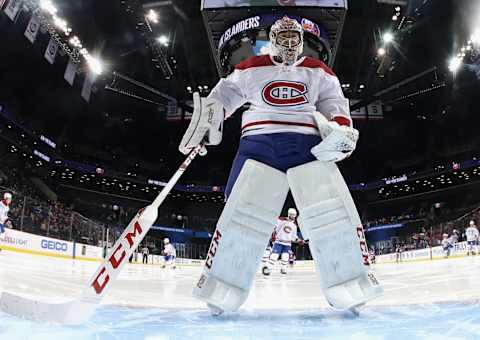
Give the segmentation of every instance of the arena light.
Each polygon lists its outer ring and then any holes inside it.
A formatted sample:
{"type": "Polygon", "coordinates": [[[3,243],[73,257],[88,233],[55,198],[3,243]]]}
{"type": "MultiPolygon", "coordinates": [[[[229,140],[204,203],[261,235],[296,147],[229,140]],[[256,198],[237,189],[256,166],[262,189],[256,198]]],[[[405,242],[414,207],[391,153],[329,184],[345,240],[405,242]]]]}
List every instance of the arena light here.
{"type": "Polygon", "coordinates": [[[89,67],[92,72],[96,75],[100,75],[103,71],[103,66],[100,60],[99,59],[94,57],[89,54],[84,55],[84,57],[85,57],[89,67]]]}
{"type": "Polygon", "coordinates": [[[167,37],[164,35],[163,35],[159,37],[158,36],[157,40],[159,43],[165,46],[167,46],[169,41],[168,37],[167,37]]]}
{"type": "Polygon", "coordinates": [[[40,3],[40,8],[45,11],[52,15],[54,15],[56,14],[58,10],[57,9],[50,0],[41,0],[40,3]]]}
{"type": "Polygon", "coordinates": [[[68,36],[72,31],[72,29],[70,28],[65,20],[55,15],[53,15],[53,19],[55,26],[62,30],[65,35],[68,36]]]}
{"type": "Polygon", "coordinates": [[[471,36],[470,41],[473,44],[479,44],[480,42],[480,29],[476,29],[471,36]]]}
{"type": "Polygon", "coordinates": [[[152,9],[151,8],[147,14],[146,13],[146,18],[151,22],[157,24],[158,22],[158,13],[152,9]]]}
{"type": "Polygon", "coordinates": [[[380,47],[377,51],[377,54],[380,56],[384,56],[386,53],[386,49],[384,47],[380,47]]]}
{"type": "Polygon", "coordinates": [[[382,40],[387,44],[388,44],[392,42],[393,42],[394,38],[394,36],[391,32],[387,32],[383,34],[382,40]]]}
{"type": "Polygon", "coordinates": [[[462,61],[461,57],[455,56],[457,57],[452,57],[449,62],[449,67],[448,67],[450,71],[454,73],[457,72],[461,65],[462,65],[462,61]]]}
{"type": "Polygon", "coordinates": [[[69,41],[70,44],[74,47],[78,49],[82,49],[82,44],[80,40],[77,36],[73,36],[69,41]]]}

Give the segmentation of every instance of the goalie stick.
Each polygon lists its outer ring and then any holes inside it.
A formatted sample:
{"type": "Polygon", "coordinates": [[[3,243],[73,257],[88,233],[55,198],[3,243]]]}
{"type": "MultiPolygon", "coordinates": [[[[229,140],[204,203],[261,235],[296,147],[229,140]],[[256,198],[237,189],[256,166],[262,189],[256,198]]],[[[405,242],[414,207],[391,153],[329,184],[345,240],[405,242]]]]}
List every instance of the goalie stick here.
{"type": "Polygon", "coordinates": [[[203,144],[199,144],[192,151],[156,198],[153,203],[139,211],[124,231],[87,285],[78,299],[63,303],[54,303],[35,300],[5,292],[0,296],[0,309],[8,314],[31,320],[73,325],[83,323],[89,320],[103,297],[116,280],[124,265],[146,235],[157,218],[159,207],[195,157],[202,152],[203,144]]]}

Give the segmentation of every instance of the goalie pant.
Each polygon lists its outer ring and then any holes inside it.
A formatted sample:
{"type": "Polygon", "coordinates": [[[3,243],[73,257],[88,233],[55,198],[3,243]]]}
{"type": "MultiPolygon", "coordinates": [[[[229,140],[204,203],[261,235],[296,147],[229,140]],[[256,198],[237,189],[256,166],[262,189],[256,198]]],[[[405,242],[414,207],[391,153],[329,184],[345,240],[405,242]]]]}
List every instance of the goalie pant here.
{"type": "Polygon", "coordinates": [[[283,172],[285,172],[290,168],[314,161],[315,157],[310,153],[310,149],[320,143],[322,137],[315,135],[310,135],[295,133],[276,133],[274,134],[267,134],[246,136],[241,138],[239,148],[235,157],[230,173],[225,191],[226,199],[229,196],[237,178],[244,164],[247,159],[253,159],[283,172]]]}

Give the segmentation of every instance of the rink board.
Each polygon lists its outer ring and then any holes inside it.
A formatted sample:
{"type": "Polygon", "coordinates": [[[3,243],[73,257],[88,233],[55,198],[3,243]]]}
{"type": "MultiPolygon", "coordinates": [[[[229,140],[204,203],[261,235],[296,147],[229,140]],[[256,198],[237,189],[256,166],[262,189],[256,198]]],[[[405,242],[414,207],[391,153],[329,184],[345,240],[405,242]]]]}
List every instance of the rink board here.
{"type": "MultiPolygon", "coordinates": [[[[442,246],[436,246],[438,247],[427,248],[409,251],[401,252],[401,262],[409,262],[431,260],[445,259],[445,255],[442,246]]],[[[449,258],[454,258],[467,256],[467,242],[457,242],[450,252],[449,258]]],[[[395,252],[394,253],[376,256],[376,263],[392,263],[397,262],[395,252]]]]}
{"type": "MultiPolygon", "coordinates": [[[[103,249],[100,247],[66,241],[28,233],[11,229],[6,229],[6,232],[0,236],[0,246],[2,249],[20,253],[43,256],[47,256],[59,258],[72,259],[87,261],[102,261],[103,257],[103,249]]],[[[203,260],[193,259],[179,259],[176,261],[178,265],[187,266],[203,266],[203,260]]],[[[149,255],[148,260],[148,264],[159,265],[164,265],[164,257],[157,255],[149,255]]],[[[142,263],[142,254],[135,253],[133,263],[142,263]]]]}
{"type": "MultiPolygon", "coordinates": [[[[103,249],[99,247],[66,241],[28,233],[11,229],[6,229],[6,232],[0,236],[0,245],[2,249],[35,255],[48,256],[60,258],[90,261],[101,261],[103,257],[103,249]]],[[[442,247],[438,247],[428,248],[403,252],[401,256],[401,262],[411,262],[442,259],[444,258],[444,253],[442,247]]],[[[466,256],[467,250],[467,246],[466,242],[459,242],[451,249],[450,258],[466,256]]],[[[197,259],[189,259],[177,258],[176,263],[182,266],[202,266],[205,261],[197,259]]],[[[376,263],[392,263],[396,262],[396,253],[376,256],[376,263]]],[[[148,263],[155,265],[163,265],[164,261],[163,256],[155,255],[149,255],[148,263]]],[[[296,261],[296,265],[308,267],[313,267],[312,261],[296,261]]],[[[141,263],[142,259],[142,255],[138,253],[134,255],[134,263],[141,263]]]]}

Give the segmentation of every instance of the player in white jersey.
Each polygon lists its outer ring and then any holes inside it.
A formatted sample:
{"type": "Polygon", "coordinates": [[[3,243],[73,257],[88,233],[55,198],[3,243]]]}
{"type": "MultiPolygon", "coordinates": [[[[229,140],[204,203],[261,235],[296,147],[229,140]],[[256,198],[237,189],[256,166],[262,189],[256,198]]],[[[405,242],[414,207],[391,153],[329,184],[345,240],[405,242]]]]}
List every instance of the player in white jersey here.
{"type": "Polygon", "coordinates": [[[171,244],[169,239],[165,237],[164,242],[164,248],[163,252],[164,258],[164,264],[162,268],[165,268],[167,265],[172,267],[172,270],[176,268],[175,264],[176,256],[176,251],[175,247],[171,244]]]}
{"type": "Polygon", "coordinates": [[[467,228],[465,232],[467,241],[467,257],[471,253],[472,255],[476,255],[479,236],[479,232],[475,224],[475,221],[471,220],[469,223],[469,227],[467,228]]]}
{"type": "Polygon", "coordinates": [[[280,258],[281,264],[281,274],[287,274],[287,267],[290,255],[292,243],[300,241],[298,237],[296,220],[297,214],[296,210],[293,208],[288,209],[288,218],[279,218],[275,227],[275,241],[273,245],[272,253],[261,270],[264,275],[270,275],[272,269],[276,261],[280,258]]]}
{"type": "Polygon", "coordinates": [[[221,142],[223,121],[245,104],[250,103],[249,109],[242,114],[242,135],[225,190],[227,201],[214,233],[203,271],[193,293],[198,298],[205,301],[214,314],[237,310],[247,298],[271,232],[271,228],[280,213],[290,188],[298,209],[304,234],[312,243],[312,253],[320,279],[320,286],[330,304],[339,309],[355,308],[380,295],[382,290],[374,276],[369,271],[368,251],[361,222],[347,186],[335,163],[351,155],[358,141],[358,131],[352,127],[348,100],[344,96],[339,81],[331,69],[319,60],[301,56],[303,49],[303,28],[296,20],[284,17],[275,22],[270,29],[270,54],[252,57],[238,64],[233,73],[219,81],[207,98],[200,98],[199,93],[194,93],[194,110],[190,124],[178,148],[185,155],[198,145],[217,145],[221,142]]]}
{"type": "Polygon", "coordinates": [[[449,237],[447,233],[444,233],[443,236],[441,243],[445,259],[446,257],[447,259],[450,255],[451,250],[453,247],[452,241],[449,237]]]}
{"type": "MultiPolygon", "coordinates": [[[[8,219],[8,213],[10,209],[10,205],[12,201],[12,194],[7,192],[8,193],[4,193],[3,198],[0,202],[0,235],[4,233],[5,233],[5,223],[8,219]]],[[[1,247],[0,250],[1,252],[1,247]]]]}

